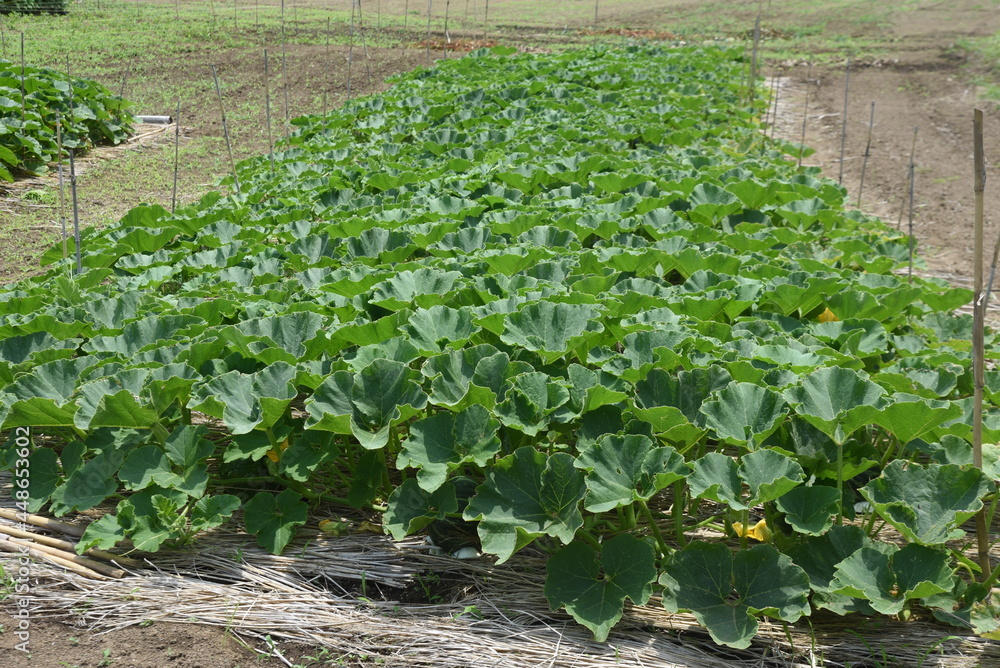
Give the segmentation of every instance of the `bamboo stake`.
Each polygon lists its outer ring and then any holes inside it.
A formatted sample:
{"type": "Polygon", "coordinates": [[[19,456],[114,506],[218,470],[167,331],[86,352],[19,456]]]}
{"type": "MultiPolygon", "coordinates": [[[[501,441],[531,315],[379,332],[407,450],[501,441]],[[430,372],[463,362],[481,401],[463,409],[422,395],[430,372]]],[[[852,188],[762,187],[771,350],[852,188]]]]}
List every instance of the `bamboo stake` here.
{"type": "Polygon", "coordinates": [[[70,165],[70,186],[73,210],[74,228],[75,252],[76,268],[75,272],[78,276],[82,271],[81,246],[77,193],[74,154],[72,147],[69,151],[70,165]]]}
{"type": "Polygon", "coordinates": [[[758,13],[755,23],[753,34],[753,44],[750,67],[749,100],[751,108],[754,106],[758,72],[757,64],[760,35],[760,29],[761,17],[758,13]]]}
{"type": "Polygon", "coordinates": [[[240,193],[241,189],[236,170],[228,129],[226,117],[224,110],[222,97],[217,75],[216,67],[213,63],[211,67],[219,104],[220,112],[225,139],[236,192],[240,193]]]}
{"type": "Polygon", "coordinates": [[[288,90],[287,65],[285,35],[283,26],[282,31],[282,84],[284,100],[285,136],[286,140],[290,133],[290,110],[288,90]]]}
{"type": "Polygon", "coordinates": [[[63,257],[64,260],[68,258],[68,248],[66,224],[63,167],[62,121],[61,113],[57,112],[57,120],[56,124],[57,132],[58,181],[59,201],[59,217],[61,226],[63,257]]]}
{"type": "Polygon", "coordinates": [[[265,94],[266,122],[269,150],[270,170],[273,175],[274,172],[274,147],[272,131],[271,111],[271,107],[269,89],[269,62],[267,49],[264,49],[264,78],[265,94]]]}
{"type": "MultiPolygon", "coordinates": [[[[983,465],[982,452],[982,420],[984,380],[984,328],[986,301],[983,289],[983,261],[984,195],[986,179],[982,129],[983,121],[982,111],[975,108],[973,121],[975,217],[974,226],[974,292],[975,296],[973,334],[974,389],[973,418],[973,465],[981,470],[983,465]]],[[[976,527],[978,555],[984,581],[990,577],[991,567],[989,552],[989,535],[986,523],[986,510],[984,506],[976,515],[976,527]]]]}
{"type": "Polygon", "coordinates": [[[808,101],[809,89],[811,82],[811,72],[812,64],[810,60],[808,66],[805,93],[803,118],[799,156],[798,157],[798,168],[801,168],[803,156],[805,148],[805,139],[808,116],[808,101]]]}
{"type": "Polygon", "coordinates": [[[86,527],[64,523],[50,518],[38,515],[18,512],[10,509],[0,508],[0,517],[17,522],[21,522],[50,529],[68,535],[76,537],[82,537],[86,529],[86,527]]]}
{"type": "Polygon", "coordinates": [[[450,3],[451,0],[446,0],[446,7],[444,21],[444,30],[445,40],[443,44],[443,55],[446,60],[448,57],[448,51],[447,46],[450,42],[450,36],[448,30],[448,23],[450,3]]]}
{"type": "Polygon", "coordinates": [[[914,161],[916,136],[919,128],[914,128],[913,143],[912,141],[910,162],[908,167],[909,183],[909,201],[908,224],[909,241],[908,245],[909,249],[909,257],[908,280],[912,284],[912,275],[914,248],[913,217],[913,213],[915,182],[915,165],[914,161]]]}
{"type": "Polygon", "coordinates": [[[427,28],[426,37],[426,57],[428,66],[431,66],[431,51],[430,47],[431,31],[432,5],[433,0],[428,0],[427,28]]]}
{"type": "Polygon", "coordinates": [[[849,88],[850,62],[850,58],[848,58],[846,63],[845,70],[844,108],[843,112],[841,136],[840,161],[838,180],[838,184],[842,184],[843,180],[844,162],[844,158],[846,139],[847,118],[848,110],[849,88]]]}
{"type": "Polygon", "coordinates": [[[489,4],[489,0],[486,0],[485,3],[484,15],[483,26],[483,39],[485,40],[487,32],[488,18],[489,4]]]}
{"type": "Polygon", "coordinates": [[[331,20],[328,16],[327,25],[325,50],[324,69],[324,80],[323,103],[323,113],[325,116],[328,112],[328,94],[330,78],[329,73],[330,49],[331,20]]]}
{"type": "Polygon", "coordinates": [[[171,212],[176,211],[178,181],[179,159],[179,134],[180,126],[179,122],[180,106],[180,102],[178,99],[175,115],[175,143],[174,166],[174,173],[172,195],[172,201],[171,212]]]}
{"type": "Polygon", "coordinates": [[[353,57],[354,35],[355,0],[352,0],[349,39],[348,68],[348,89],[347,96],[349,100],[352,96],[352,75],[353,57]]]}
{"type": "MultiPolygon", "coordinates": [[[[30,541],[72,553],[75,553],[76,546],[73,542],[20,530],[15,528],[0,524],[0,533],[8,535],[26,541],[30,541]]],[[[120,564],[131,567],[140,568],[144,566],[142,562],[134,559],[97,549],[86,550],[85,556],[110,561],[116,561],[120,564]]]]}
{"type": "MultiPolygon", "coordinates": [[[[73,200],[73,242],[76,246],[76,274],[79,275],[83,270],[83,261],[80,254],[80,209],[76,194],[76,165],[74,158],[75,151],[71,148],[69,152],[69,185],[70,195],[73,200]]],[[[70,74],[69,63],[69,54],[66,54],[66,79],[69,91],[70,128],[76,118],[76,104],[73,100],[73,78],[70,74]]]]}
{"type": "Polygon", "coordinates": [[[781,72],[779,71],[772,79],[772,96],[773,110],[770,115],[770,138],[773,142],[775,128],[777,121],[778,99],[780,92],[780,88],[781,72]]]}
{"type": "Polygon", "coordinates": [[[868,132],[862,165],[857,202],[858,209],[862,208],[861,207],[862,196],[867,164],[870,155],[870,151],[873,129],[873,124],[875,108],[875,102],[874,99],[871,103],[870,118],[868,132]]]}
{"type": "Polygon", "coordinates": [[[404,19],[403,28],[404,32],[405,32],[407,24],[408,12],[408,6],[409,0],[406,0],[404,4],[404,19]]]}
{"type": "MultiPolygon", "coordinates": [[[[21,68],[20,84],[21,106],[21,123],[23,128],[25,123],[26,109],[26,95],[24,82],[26,74],[24,40],[24,32],[20,31],[20,46],[21,68]]],[[[23,162],[25,155],[25,149],[22,145],[21,157],[23,162]]]]}
{"type": "Polygon", "coordinates": [[[48,562],[87,577],[97,579],[104,579],[104,576],[94,570],[78,564],[68,559],[58,556],[46,553],[37,547],[30,547],[24,548],[15,544],[9,540],[0,540],[0,550],[19,554],[26,549],[28,555],[40,561],[48,562]]]}
{"type": "Polygon", "coordinates": [[[357,0],[358,9],[359,31],[361,38],[366,69],[367,77],[367,81],[369,89],[372,87],[372,76],[370,63],[371,59],[367,46],[365,26],[363,17],[362,0],[357,0]]]}

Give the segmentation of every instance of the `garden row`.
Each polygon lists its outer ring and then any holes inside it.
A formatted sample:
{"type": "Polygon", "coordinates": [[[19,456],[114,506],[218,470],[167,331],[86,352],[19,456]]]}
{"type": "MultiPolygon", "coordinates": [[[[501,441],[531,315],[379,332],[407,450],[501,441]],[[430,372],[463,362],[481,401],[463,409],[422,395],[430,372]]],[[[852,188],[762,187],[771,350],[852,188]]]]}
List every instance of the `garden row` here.
{"type": "MultiPolygon", "coordinates": [[[[950,622],[988,631],[997,621],[982,602],[989,587],[973,583],[960,524],[996,496],[997,452],[988,450],[986,473],[971,467],[970,318],[950,314],[971,295],[935,281],[894,275],[908,260],[908,239],[844,205],[844,190],[783,158],[798,148],[764,140],[741,85],[742,53],[710,47],[633,47],[520,57],[496,48],[403,76],[387,94],[352,101],[329,117],[304,117],[280,151],[239,164],[228,195],[213,193],[173,215],[157,205],[137,207],[112,228],[83,234],[80,276],[58,246],[45,257],[52,270],[0,293],[0,418],[6,430],[25,425],[62,442],[31,453],[27,507],[61,515],[117,499],[117,509],[89,527],[82,546],[110,547],[125,540],[148,552],[223,522],[241,507],[246,529],[276,553],[285,547],[313,504],[330,501],[384,510],[384,527],[398,539],[445,520],[475,521],[482,549],[504,561],[532,542],[550,553],[545,594],[604,640],[629,600],[642,605],[656,592],[669,610],[691,610],[720,644],[747,646],[762,614],[792,622],[814,610],[905,615],[917,605],[950,622]],[[242,499],[226,488],[252,481],[283,487],[242,499]],[[902,536],[902,544],[880,540],[886,524],[902,536]]],[[[1000,435],[1000,413],[986,410],[987,441],[1000,435]]]]}

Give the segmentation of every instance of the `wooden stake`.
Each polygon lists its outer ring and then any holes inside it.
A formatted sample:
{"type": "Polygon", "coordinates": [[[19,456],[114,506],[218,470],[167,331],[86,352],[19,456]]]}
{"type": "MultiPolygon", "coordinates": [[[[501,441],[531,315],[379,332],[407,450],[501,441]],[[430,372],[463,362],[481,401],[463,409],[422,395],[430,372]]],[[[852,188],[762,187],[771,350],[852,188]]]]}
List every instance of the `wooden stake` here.
{"type": "Polygon", "coordinates": [[[352,0],[349,39],[348,70],[348,87],[347,96],[349,100],[352,96],[352,75],[353,57],[354,35],[355,0],[352,0]]]}
{"type": "Polygon", "coordinates": [[[842,184],[843,180],[844,163],[844,159],[846,139],[847,115],[848,111],[849,87],[850,61],[848,57],[845,68],[845,79],[844,106],[842,122],[840,158],[840,163],[838,179],[838,184],[842,184]]]}
{"type": "Polygon", "coordinates": [[[867,164],[870,155],[870,151],[873,129],[873,124],[875,108],[875,102],[874,99],[871,103],[870,118],[865,150],[863,157],[857,202],[858,209],[860,210],[867,164]]]}
{"type": "Polygon", "coordinates": [[[265,94],[266,122],[269,151],[270,168],[272,175],[274,172],[274,147],[272,131],[271,111],[271,107],[269,91],[269,61],[267,49],[264,49],[264,78],[265,94]]]}
{"type": "Polygon", "coordinates": [[[215,65],[213,63],[211,67],[219,104],[221,119],[232,173],[236,192],[240,193],[241,189],[236,170],[228,129],[226,117],[224,110],[222,98],[215,65]]]}
{"type": "Polygon", "coordinates": [[[908,167],[909,183],[909,208],[908,212],[909,254],[908,281],[912,284],[912,276],[914,247],[913,214],[915,183],[915,165],[914,161],[916,136],[919,128],[914,128],[913,143],[912,141],[910,162],[908,167]]]}
{"type": "Polygon", "coordinates": [[[175,144],[174,167],[174,173],[172,195],[172,201],[171,212],[176,211],[179,162],[179,132],[180,126],[179,122],[180,106],[180,101],[178,100],[174,119],[175,123],[175,144]]]}
{"type": "Polygon", "coordinates": [[[407,24],[408,14],[408,6],[409,0],[406,0],[404,4],[404,19],[403,28],[404,32],[405,32],[407,24]]]}
{"type": "Polygon", "coordinates": [[[485,40],[487,32],[488,17],[489,5],[489,0],[485,0],[484,18],[483,25],[483,39],[485,40]]]}
{"type": "Polygon", "coordinates": [[[812,63],[809,61],[807,73],[804,105],[802,129],[799,154],[798,159],[798,168],[801,168],[803,156],[805,148],[805,139],[808,116],[808,102],[809,88],[811,84],[811,71],[812,63]]]}
{"type": "MultiPolygon", "coordinates": [[[[983,261],[984,195],[986,178],[983,145],[983,115],[981,110],[975,108],[973,121],[975,217],[974,226],[974,319],[972,339],[974,368],[973,439],[973,465],[981,470],[983,465],[982,450],[982,420],[984,380],[984,340],[986,295],[983,290],[983,261]]],[[[989,535],[986,523],[986,510],[984,506],[976,515],[976,525],[978,556],[984,582],[990,577],[992,571],[989,553],[989,535]]]]}

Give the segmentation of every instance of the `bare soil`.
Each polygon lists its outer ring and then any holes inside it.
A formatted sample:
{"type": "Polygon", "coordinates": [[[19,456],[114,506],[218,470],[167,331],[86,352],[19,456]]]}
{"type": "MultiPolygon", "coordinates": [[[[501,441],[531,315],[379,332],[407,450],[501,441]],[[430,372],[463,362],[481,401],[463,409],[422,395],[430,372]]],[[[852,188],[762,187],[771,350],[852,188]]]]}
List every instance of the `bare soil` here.
{"type": "MultiPolygon", "coordinates": [[[[973,182],[972,135],[973,108],[985,111],[984,136],[989,173],[1000,166],[1000,120],[996,103],[982,101],[973,81],[981,65],[969,61],[955,43],[962,38],[990,36],[1000,30],[1000,12],[972,0],[932,3],[910,12],[896,14],[890,28],[892,51],[885,57],[852,59],[849,72],[846,134],[842,181],[852,203],[857,203],[873,101],[876,107],[860,208],[906,230],[909,222],[908,166],[913,149],[914,177],[913,231],[919,253],[926,265],[925,275],[942,277],[959,284],[968,284],[972,275],[973,182]]],[[[841,134],[843,130],[846,62],[810,70],[804,61],[777,63],[772,75],[781,75],[777,131],[790,141],[800,141],[804,111],[808,108],[805,143],[818,151],[803,164],[819,166],[827,178],[841,178],[841,134]]],[[[1000,190],[988,182],[985,207],[987,244],[992,244],[1000,228],[995,212],[1000,204],[1000,190]]]]}
{"type": "MultiPolygon", "coordinates": [[[[981,104],[986,111],[986,148],[991,171],[1000,166],[1000,124],[994,103],[982,103],[973,80],[983,65],[968,61],[955,46],[960,38],[990,35],[1000,30],[1000,15],[989,1],[920,2],[917,10],[893,13],[890,25],[872,24],[871,30],[890,34],[887,53],[851,60],[842,182],[853,200],[857,199],[871,104],[875,100],[875,119],[861,208],[895,224],[904,208],[910,152],[916,135],[914,229],[927,273],[967,284],[972,272],[972,109],[981,104]]],[[[278,646],[290,662],[260,657],[223,628],[192,625],[153,624],[100,635],[53,621],[32,620],[30,658],[14,651],[16,620],[0,610],[0,668],[18,666],[219,668],[328,665],[313,659],[315,648],[278,646]]],[[[781,74],[776,133],[798,142],[807,103],[806,143],[818,151],[804,163],[819,166],[831,179],[839,176],[845,76],[844,63],[808,68],[809,52],[792,61],[772,62],[771,74],[781,74]]],[[[225,81],[236,82],[226,90],[227,105],[234,109],[259,100],[262,86],[260,54],[213,49],[211,45],[194,45],[189,63],[205,61],[209,52],[225,81]]],[[[385,77],[427,63],[420,28],[413,28],[412,48],[370,48],[371,85],[364,60],[354,62],[353,92],[370,92],[385,88],[385,77]]],[[[317,84],[325,47],[288,44],[290,107],[297,113],[319,110],[317,84]]],[[[113,199],[81,189],[85,223],[113,219],[140,201],[170,202],[170,180],[137,181],[129,198],[113,199]]],[[[517,27],[512,20],[502,33],[490,37],[507,43],[544,44],[573,37],[570,33],[589,24],[579,17],[559,31],[555,19],[517,27]]],[[[184,111],[181,122],[185,139],[222,136],[214,99],[184,111]]],[[[649,23],[663,24],[655,3],[645,0],[602,16],[601,25],[642,29],[649,23]]],[[[144,85],[155,86],[187,78],[190,64],[151,61],[142,65],[144,85]]],[[[220,171],[210,174],[197,165],[181,167],[181,199],[193,200],[220,171]]],[[[346,52],[337,46],[327,92],[331,106],[346,98],[346,52]]],[[[238,160],[267,150],[258,119],[256,132],[244,132],[235,148],[238,160]]],[[[166,133],[122,150],[148,153],[150,171],[163,163],[158,153],[171,139],[166,133]]],[[[987,239],[996,238],[1000,224],[993,212],[1000,210],[1000,188],[987,186],[987,239]]],[[[12,264],[9,253],[0,258],[0,281],[36,272],[22,259],[12,264]]],[[[22,257],[29,258],[47,248],[52,238],[25,237],[22,257]]],[[[89,168],[96,179],[107,159],[96,156],[84,169],[80,184],[86,186],[89,168]]],[[[279,127],[284,113],[279,90],[270,91],[279,127]]],[[[697,12],[699,3],[684,1],[670,3],[675,12],[697,12]]],[[[752,16],[757,3],[732,3],[735,11],[752,16]]],[[[404,0],[385,0],[383,11],[398,11],[404,0]]],[[[503,16],[505,0],[494,0],[491,10],[503,16]]],[[[24,202],[0,211],[24,215],[24,202]]],[[[463,11],[462,3],[456,0],[452,11],[463,11]]],[[[437,35],[434,49],[444,44],[437,35]]]]}

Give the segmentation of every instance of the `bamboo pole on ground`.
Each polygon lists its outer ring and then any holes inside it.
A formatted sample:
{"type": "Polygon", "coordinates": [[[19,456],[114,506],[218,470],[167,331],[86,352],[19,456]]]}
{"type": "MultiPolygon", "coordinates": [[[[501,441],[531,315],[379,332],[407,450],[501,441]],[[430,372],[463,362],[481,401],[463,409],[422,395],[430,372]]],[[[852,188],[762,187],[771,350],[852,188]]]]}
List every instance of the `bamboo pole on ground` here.
{"type": "Polygon", "coordinates": [[[64,523],[47,517],[28,513],[21,513],[17,511],[0,507],[0,518],[6,519],[16,522],[20,522],[49,529],[60,532],[64,534],[76,537],[82,537],[86,529],[86,527],[64,523]]]}
{"type": "MultiPolygon", "coordinates": [[[[75,543],[48,536],[37,534],[0,524],[0,534],[11,536],[22,541],[29,541],[75,554],[76,548],[75,543]]],[[[116,561],[122,565],[137,568],[145,566],[141,561],[102,550],[96,549],[90,549],[82,556],[109,561],[116,561]]]]}
{"type": "Polygon", "coordinates": [[[38,560],[48,562],[87,577],[103,580],[106,576],[86,566],[75,562],[62,555],[52,554],[42,550],[42,546],[28,547],[17,544],[11,539],[0,540],[0,550],[20,554],[24,552],[38,560]]]}
{"type": "MultiPolygon", "coordinates": [[[[975,219],[974,224],[974,318],[972,338],[974,387],[973,410],[973,465],[982,471],[983,462],[982,451],[982,432],[984,380],[984,339],[985,315],[987,295],[984,291],[983,272],[984,249],[983,245],[984,211],[984,195],[986,178],[983,145],[983,115],[981,110],[975,109],[973,122],[975,219]]],[[[989,578],[992,570],[989,553],[989,535],[986,523],[986,510],[983,506],[976,515],[977,552],[984,581],[989,578]]]]}

